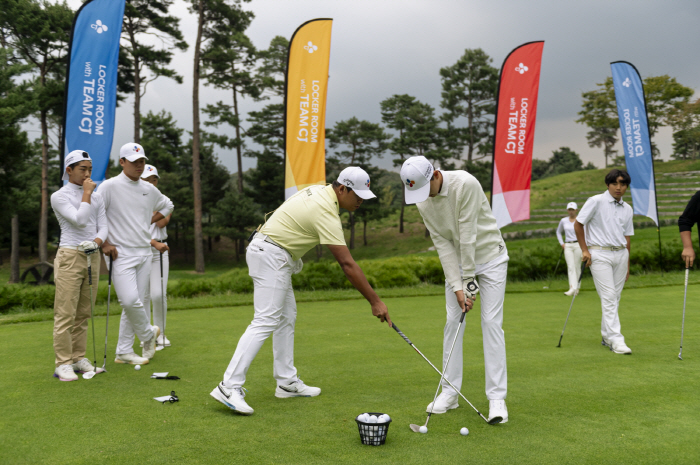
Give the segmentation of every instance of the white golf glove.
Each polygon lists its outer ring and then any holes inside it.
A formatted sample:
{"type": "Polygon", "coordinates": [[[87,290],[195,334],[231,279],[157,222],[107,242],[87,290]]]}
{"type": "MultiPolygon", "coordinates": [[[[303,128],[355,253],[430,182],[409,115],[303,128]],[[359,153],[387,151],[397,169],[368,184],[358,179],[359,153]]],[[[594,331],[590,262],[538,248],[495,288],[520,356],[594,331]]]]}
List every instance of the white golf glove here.
{"type": "Polygon", "coordinates": [[[92,241],[83,241],[79,246],[80,249],[88,255],[89,255],[96,252],[101,249],[100,248],[100,247],[96,242],[92,241]]]}
{"type": "Polygon", "coordinates": [[[470,298],[468,299],[474,300],[479,291],[479,287],[474,277],[463,278],[463,290],[465,297],[470,298]]]}

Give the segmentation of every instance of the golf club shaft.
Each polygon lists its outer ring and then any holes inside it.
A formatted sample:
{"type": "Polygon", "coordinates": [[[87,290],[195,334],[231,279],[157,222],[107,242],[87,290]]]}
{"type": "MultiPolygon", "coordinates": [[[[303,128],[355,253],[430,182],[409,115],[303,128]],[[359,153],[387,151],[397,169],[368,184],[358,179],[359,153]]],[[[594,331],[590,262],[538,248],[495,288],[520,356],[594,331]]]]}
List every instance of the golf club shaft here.
{"type": "Polygon", "coordinates": [[[553,280],[559,265],[562,257],[564,253],[564,249],[562,247],[562,250],[558,259],[557,263],[555,267],[554,273],[550,279],[550,281],[547,286],[548,289],[551,285],[552,281],[553,280]]]}
{"type": "Polygon", "coordinates": [[[572,300],[562,332],[560,336],[559,342],[557,347],[560,347],[561,343],[568,320],[576,297],[579,289],[580,289],[580,285],[584,270],[585,270],[586,262],[582,263],[581,271],[578,282],[577,288],[574,293],[572,300]]]}
{"type": "MultiPolygon", "coordinates": [[[[424,360],[439,374],[443,377],[443,373],[434,365],[430,361],[410,340],[392,321],[392,327],[424,360]]],[[[450,381],[449,379],[445,377],[444,380],[462,397],[481,418],[488,423],[488,419],[462,394],[460,390],[455,387],[450,381]]]]}
{"type": "Polygon", "coordinates": [[[463,310],[460,319],[456,334],[455,334],[447,360],[443,367],[443,372],[437,387],[436,390],[429,414],[428,415],[425,426],[427,427],[427,425],[432,414],[434,409],[434,405],[441,385],[444,378],[444,373],[448,367],[455,344],[458,337],[466,314],[466,310],[463,310]]]}
{"type": "Polygon", "coordinates": [[[166,341],[165,332],[165,328],[166,324],[165,319],[165,303],[166,299],[165,298],[164,284],[163,251],[160,254],[160,269],[161,291],[161,306],[162,326],[163,324],[162,333],[162,346],[165,347],[165,339],[166,341]]]}
{"type": "Polygon", "coordinates": [[[91,255],[87,254],[88,279],[90,292],[90,299],[91,321],[92,331],[93,353],[93,357],[94,369],[96,370],[97,365],[96,358],[96,353],[95,330],[94,320],[93,287],[92,278],[91,255]]]}
{"type": "Polygon", "coordinates": [[[686,305],[687,293],[689,273],[689,268],[686,268],[685,273],[685,283],[683,307],[682,329],[679,356],[682,360],[682,349],[684,330],[684,325],[686,305]]]}
{"type": "Polygon", "coordinates": [[[105,343],[103,365],[103,370],[106,366],[107,353],[108,337],[108,328],[110,307],[111,293],[112,276],[113,264],[113,259],[111,255],[110,255],[108,275],[108,288],[107,311],[106,321],[105,338],[105,343]]]}

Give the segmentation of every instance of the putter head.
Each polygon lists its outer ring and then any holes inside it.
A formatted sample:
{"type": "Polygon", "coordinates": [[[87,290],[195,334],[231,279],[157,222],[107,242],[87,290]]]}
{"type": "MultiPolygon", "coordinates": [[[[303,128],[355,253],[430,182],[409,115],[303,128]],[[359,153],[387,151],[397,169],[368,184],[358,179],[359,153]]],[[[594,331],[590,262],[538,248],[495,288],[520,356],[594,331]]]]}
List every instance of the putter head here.
{"type": "Polygon", "coordinates": [[[92,379],[96,374],[96,372],[95,371],[91,371],[89,372],[83,373],[83,378],[86,379],[92,379]]]}
{"type": "Polygon", "coordinates": [[[414,432],[419,433],[420,431],[420,426],[415,424],[410,424],[410,429],[414,432]]]}
{"type": "Polygon", "coordinates": [[[493,425],[497,424],[502,422],[503,418],[499,416],[496,416],[488,420],[488,424],[493,425]]]}

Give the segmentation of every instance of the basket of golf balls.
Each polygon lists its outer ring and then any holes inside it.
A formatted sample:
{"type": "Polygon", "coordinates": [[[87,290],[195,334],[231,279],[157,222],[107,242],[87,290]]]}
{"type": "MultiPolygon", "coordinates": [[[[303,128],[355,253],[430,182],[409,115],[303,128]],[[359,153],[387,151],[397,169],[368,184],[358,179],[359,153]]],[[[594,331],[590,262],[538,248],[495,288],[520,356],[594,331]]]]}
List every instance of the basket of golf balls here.
{"type": "Polygon", "coordinates": [[[381,413],[371,412],[361,414],[356,417],[356,421],[362,443],[366,445],[373,445],[377,446],[385,443],[389,425],[392,420],[389,415],[381,413]]]}

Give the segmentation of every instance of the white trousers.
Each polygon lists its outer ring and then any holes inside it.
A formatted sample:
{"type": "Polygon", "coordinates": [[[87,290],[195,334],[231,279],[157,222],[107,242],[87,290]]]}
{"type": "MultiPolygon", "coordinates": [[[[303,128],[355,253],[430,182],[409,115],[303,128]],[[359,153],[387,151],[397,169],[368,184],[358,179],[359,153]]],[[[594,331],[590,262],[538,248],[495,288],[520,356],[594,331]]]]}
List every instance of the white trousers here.
{"type": "Polygon", "coordinates": [[[289,384],[298,380],[297,371],[294,365],[294,332],[297,308],[292,287],[291,277],[299,263],[293,261],[290,254],[284,250],[256,237],[249,245],[246,255],[250,275],[254,283],[254,318],[238,342],[235,352],[224,375],[223,384],[228,389],[243,386],[249,367],[267,338],[272,334],[273,364],[273,375],[279,385],[289,384]]]}
{"type": "Polygon", "coordinates": [[[564,254],[568,272],[568,276],[570,288],[578,288],[578,283],[581,272],[582,255],[582,251],[578,243],[574,242],[575,243],[565,243],[564,254]]]}
{"type": "Polygon", "coordinates": [[[133,347],[136,334],[142,343],[153,338],[154,332],[143,303],[149,292],[150,273],[152,256],[150,255],[128,256],[120,255],[113,263],[112,278],[119,302],[123,310],[121,317],[119,335],[116,351],[117,354],[126,354],[134,352],[133,347]]]}
{"type": "Polygon", "coordinates": [[[602,313],[601,332],[603,338],[610,343],[617,342],[624,342],[618,312],[619,303],[628,268],[629,253],[626,248],[618,251],[590,250],[592,261],[590,268],[598,294],[601,300],[602,313]]]}
{"type": "MultiPolygon", "coordinates": [[[[488,263],[476,266],[476,273],[479,290],[478,298],[481,302],[481,323],[483,338],[485,373],[485,391],[488,400],[502,400],[506,398],[507,390],[507,374],[505,340],[502,328],[503,318],[503,310],[508,262],[509,258],[506,252],[488,263]]],[[[459,306],[456,296],[451,286],[446,283],[446,305],[447,319],[444,331],[443,352],[443,366],[445,375],[455,387],[461,390],[463,374],[463,335],[469,316],[467,315],[457,338],[448,366],[445,367],[452,343],[456,334],[462,310],[459,306]]],[[[444,380],[441,389],[449,395],[458,395],[444,380]]]]}
{"type": "Polygon", "coordinates": [[[169,272],[169,256],[168,252],[162,253],[163,269],[162,289],[161,286],[161,254],[154,248],[152,248],[153,256],[152,254],[150,277],[150,292],[145,296],[144,303],[144,307],[150,319],[151,313],[151,303],[152,305],[152,318],[153,324],[161,329],[161,333],[165,335],[165,330],[167,319],[167,287],[169,272]]]}

